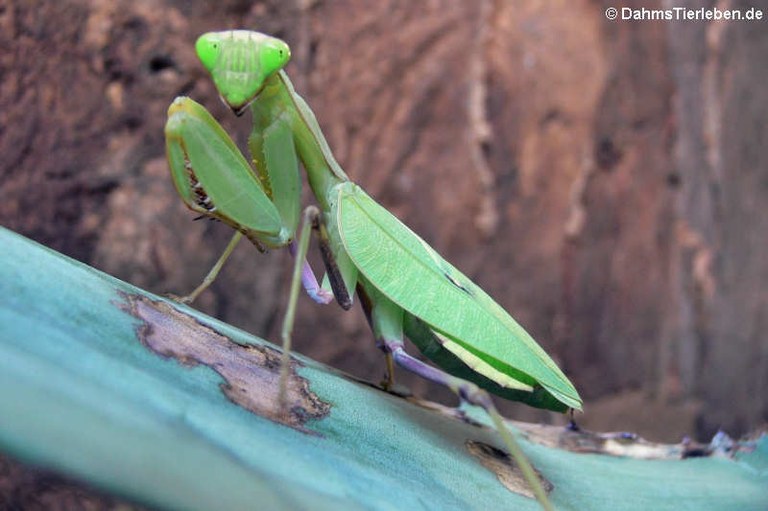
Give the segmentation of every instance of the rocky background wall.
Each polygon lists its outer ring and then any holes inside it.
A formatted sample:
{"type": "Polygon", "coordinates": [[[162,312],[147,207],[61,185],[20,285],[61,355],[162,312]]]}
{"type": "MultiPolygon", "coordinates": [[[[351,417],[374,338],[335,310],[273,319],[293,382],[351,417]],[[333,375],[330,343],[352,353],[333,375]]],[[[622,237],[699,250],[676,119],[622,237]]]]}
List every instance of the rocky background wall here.
{"type": "MultiPolygon", "coordinates": [[[[589,428],[635,430],[653,439],[677,441],[684,433],[707,440],[719,427],[736,436],[768,421],[768,107],[768,21],[725,22],[610,21],[604,13],[611,1],[542,2],[523,0],[343,1],[3,0],[0,11],[0,224],[155,293],[186,293],[195,287],[232,235],[225,225],[193,219],[173,192],[164,156],[163,128],[167,106],[176,95],[190,95],[207,106],[242,143],[248,134],[248,118],[236,118],[222,106],[193,53],[193,42],[201,32],[230,28],[252,28],[284,38],[294,49],[288,73],[313,108],[340,163],[353,178],[506,307],[558,361],[585,397],[585,413],[577,418],[589,428]]],[[[280,251],[264,255],[243,243],[211,290],[200,297],[198,308],[259,335],[276,341],[287,290],[290,258],[280,251]]],[[[295,338],[300,352],[365,379],[378,381],[384,366],[359,309],[345,313],[335,306],[321,307],[302,296],[295,338]]],[[[688,0],[684,6],[768,10],[766,2],[688,0]]],[[[562,420],[542,412],[504,403],[506,413],[528,420],[562,420]]],[[[452,402],[449,394],[402,374],[414,391],[452,402]]],[[[666,8],[670,2],[624,2],[620,6],[666,8]]]]}

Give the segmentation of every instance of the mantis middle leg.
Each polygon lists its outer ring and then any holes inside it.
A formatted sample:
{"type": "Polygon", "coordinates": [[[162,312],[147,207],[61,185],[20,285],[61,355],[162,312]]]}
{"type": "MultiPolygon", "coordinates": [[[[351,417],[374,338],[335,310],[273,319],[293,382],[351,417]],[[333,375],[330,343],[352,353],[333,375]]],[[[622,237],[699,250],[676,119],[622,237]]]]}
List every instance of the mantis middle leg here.
{"type": "MultiPolygon", "coordinates": [[[[204,291],[213,284],[227,259],[228,259],[244,235],[240,232],[236,231],[227,246],[203,280],[200,285],[187,295],[178,298],[177,301],[187,304],[191,304],[204,291]]],[[[334,298],[333,294],[320,286],[309,262],[305,259],[302,264],[301,275],[301,282],[307,294],[317,303],[323,305],[330,303],[334,298]]],[[[292,256],[296,257],[296,242],[291,242],[288,248],[292,256]]]]}
{"type": "Polygon", "coordinates": [[[327,291],[319,287],[306,259],[308,251],[310,238],[310,230],[316,232],[318,238],[333,292],[330,297],[335,297],[340,306],[347,311],[351,306],[351,298],[348,294],[341,275],[331,251],[327,234],[321,220],[321,214],[317,207],[309,206],[304,211],[302,219],[298,241],[295,250],[295,259],[286,311],[281,329],[282,353],[278,395],[278,406],[284,408],[286,404],[286,395],[292,345],[292,333],[295,321],[295,315],[299,292],[299,285],[300,281],[307,290],[307,281],[312,281],[315,288],[326,293],[327,291]]]}

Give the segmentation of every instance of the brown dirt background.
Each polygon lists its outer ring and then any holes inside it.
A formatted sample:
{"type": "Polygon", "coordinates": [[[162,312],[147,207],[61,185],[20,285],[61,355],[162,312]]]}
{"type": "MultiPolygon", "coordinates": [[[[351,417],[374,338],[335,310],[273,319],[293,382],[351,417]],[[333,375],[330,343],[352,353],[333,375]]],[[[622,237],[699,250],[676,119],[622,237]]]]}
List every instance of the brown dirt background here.
{"type": "MultiPolygon", "coordinates": [[[[228,227],[213,222],[194,222],[172,188],[164,157],[163,126],[167,107],[176,95],[190,95],[207,106],[242,143],[249,124],[226,111],[193,55],[193,41],[202,31],[247,27],[282,37],[294,48],[288,73],[313,108],[340,163],[353,178],[506,307],[558,361],[585,398],[584,426],[601,430],[633,430],[653,440],[678,441],[684,434],[706,440],[720,427],[736,437],[768,422],[768,152],[768,32],[765,22],[656,22],[608,21],[603,13],[612,2],[506,0],[362,1],[245,1],[101,0],[39,1],[0,0],[0,224],[157,294],[189,292],[203,276],[231,236],[228,227]]],[[[243,243],[211,290],[197,304],[202,310],[270,340],[278,339],[291,262],[283,251],[262,255],[243,243]]],[[[365,379],[379,380],[384,366],[358,307],[346,314],[336,306],[320,307],[302,296],[295,337],[299,352],[365,379]]],[[[518,419],[562,421],[546,413],[502,402],[504,411],[518,419]]],[[[449,394],[402,374],[414,391],[451,403],[449,394]]],[[[766,2],[719,1],[719,8],[761,7],[768,16],[766,2]]],[[[654,9],[663,2],[623,2],[654,9]]],[[[692,0],[685,5],[704,8],[714,3],[692,0]]]]}

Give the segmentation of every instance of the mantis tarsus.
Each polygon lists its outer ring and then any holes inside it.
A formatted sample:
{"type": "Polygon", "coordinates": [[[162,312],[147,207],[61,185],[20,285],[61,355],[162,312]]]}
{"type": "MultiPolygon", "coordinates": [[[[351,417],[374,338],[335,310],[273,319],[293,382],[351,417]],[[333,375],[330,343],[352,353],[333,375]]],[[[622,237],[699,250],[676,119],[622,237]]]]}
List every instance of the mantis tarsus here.
{"type": "Polygon", "coordinates": [[[250,106],[254,127],[248,143],[254,163],[252,168],[227,134],[203,107],[189,98],[179,97],[170,105],[166,127],[167,154],[175,186],[187,206],[197,213],[220,220],[237,230],[233,239],[203,284],[190,295],[191,300],[210,283],[241,236],[245,236],[261,250],[288,246],[296,259],[282,334],[284,358],[279,401],[283,405],[292,330],[300,282],[315,301],[327,303],[334,299],[347,310],[357,292],[379,347],[387,354],[390,383],[392,362],[427,379],[449,387],[462,399],[486,409],[542,505],[549,509],[549,501],[531,467],[504,423],[486,391],[539,408],[561,411],[581,408],[581,400],[573,385],[532,338],[496,302],[348,178],[334,158],[311,109],[295,91],[283,68],[291,57],[287,43],[260,33],[240,30],[203,34],[196,43],[197,55],[211,75],[222,98],[238,116],[250,106]],[[316,232],[327,271],[323,286],[319,286],[306,260],[311,231],[316,232]],[[318,206],[308,206],[301,215],[299,161],[303,166],[318,206]],[[407,354],[402,344],[407,336],[441,371],[407,354]]]}

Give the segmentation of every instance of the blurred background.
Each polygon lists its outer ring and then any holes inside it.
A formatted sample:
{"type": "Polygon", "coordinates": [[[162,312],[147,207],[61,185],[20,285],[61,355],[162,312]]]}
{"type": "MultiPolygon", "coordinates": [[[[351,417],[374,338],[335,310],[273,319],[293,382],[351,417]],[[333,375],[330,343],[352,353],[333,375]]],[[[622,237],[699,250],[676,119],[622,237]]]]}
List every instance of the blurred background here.
{"type": "MultiPolygon", "coordinates": [[[[501,303],[559,363],[581,392],[586,410],[576,418],[589,429],[635,431],[653,440],[676,442],[686,435],[706,441],[720,428],[737,437],[768,422],[768,132],[768,32],[765,21],[739,22],[610,21],[606,7],[714,7],[713,1],[648,2],[499,0],[343,1],[3,0],[0,13],[0,224],[129,282],[158,293],[188,293],[200,282],[232,234],[218,222],[193,221],[172,187],[164,155],[163,127],[168,106],[176,95],[188,95],[203,103],[244,146],[249,127],[248,114],[238,120],[222,104],[192,52],[196,36],[210,30],[248,27],[284,38],[294,50],[287,72],[315,112],[335,154],[347,173],[501,303]]],[[[275,342],[286,300],[291,260],[282,250],[264,255],[243,242],[216,283],[196,303],[197,308],[275,342]]],[[[298,352],[364,379],[379,382],[385,367],[359,308],[322,307],[301,296],[295,338],[298,352]]],[[[562,417],[498,400],[505,413],[518,419],[563,423],[562,417]]],[[[452,395],[402,373],[398,379],[417,393],[451,404],[452,395]]],[[[719,1],[720,9],[768,8],[765,2],[719,1]]]]}

